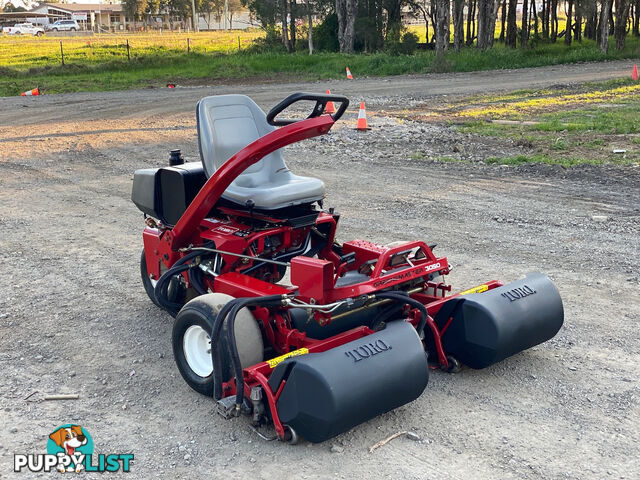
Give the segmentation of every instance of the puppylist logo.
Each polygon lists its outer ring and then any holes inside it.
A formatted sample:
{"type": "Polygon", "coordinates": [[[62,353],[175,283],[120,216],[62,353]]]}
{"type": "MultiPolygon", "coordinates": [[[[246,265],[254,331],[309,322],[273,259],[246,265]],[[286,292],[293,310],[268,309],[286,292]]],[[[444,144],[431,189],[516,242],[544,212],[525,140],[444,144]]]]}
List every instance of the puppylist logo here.
{"type": "Polygon", "coordinates": [[[79,473],[83,471],[90,472],[129,472],[134,454],[104,454],[94,455],[94,443],[88,431],[79,425],[66,424],[57,428],[49,435],[46,454],[14,454],[14,472],[28,471],[33,472],[48,472],[56,470],[62,473],[69,472],[79,473]]]}

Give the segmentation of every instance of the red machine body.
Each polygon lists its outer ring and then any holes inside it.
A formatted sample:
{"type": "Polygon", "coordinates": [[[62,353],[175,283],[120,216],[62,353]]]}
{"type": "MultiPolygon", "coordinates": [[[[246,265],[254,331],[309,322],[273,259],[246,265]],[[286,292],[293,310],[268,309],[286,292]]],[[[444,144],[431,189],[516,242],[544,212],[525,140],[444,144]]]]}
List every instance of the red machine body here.
{"type": "MultiPolygon", "coordinates": [[[[294,327],[287,300],[308,305],[327,305],[324,309],[308,310],[310,320],[324,327],[341,321],[346,317],[390,302],[374,297],[379,291],[401,291],[427,308],[425,335],[431,348],[431,367],[449,370],[460,366],[445,350],[441,339],[451,325],[455,312],[437,324],[434,319],[446,303],[460,295],[489,292],[503,285],[495,280],[458,294],[451,294],[451,287],[443,281],[450,269],[447,257],[435,255],[432,247],[422,241],[401,242],[386,246],[362,240],[354,240],[337,245],[336,234],[339,217],[333,210],[309,210],[307,215],[296,219],[269,216],[269,212],[257,212],[221,201],[221,196],[238,175],[267,155],[289,144],[328,133],[336,120],[330,115],[321,115],[287,125],[268,133],[239,151],[210,176],[175,225],[171,226],[149,217],[143,233],[145,268],[149,279],[154,282],[186,256],[211,244],[214,260],[198,264],[199,259],[192,260],[194,267],[203,270],[203,286],[206,290],[244,298],[280,295],[284,299],[281,307],[255,307],[251,312],[258,324],[270,353],[275,359],[243,368],[244,397],[249,398],[253,387],[262,386],[271,421],[279,438],[284,440],[286,428],[279,419],[277,404],[286,381],[274,389],[269,380],[274,368],[289,356],[327,351],[373,334],[376,330],[370,325],[359,325],[323,339],[311,338],[306,332],[294,327]],[[340,307],[332,311],[332,305],[341,302],[340,307]],[[282,281],[288,271],[289,282],[282,281]]],[[[403,310],[406,321],[417,327],[421,317],[420,309],[407,302],[403,310]]],[[[191,278],[188,271],[180,272],[182,288],[194,297],[191,278]]],[[[236,378],[223,383],[223,397],[236,396],[236,378]]]]}

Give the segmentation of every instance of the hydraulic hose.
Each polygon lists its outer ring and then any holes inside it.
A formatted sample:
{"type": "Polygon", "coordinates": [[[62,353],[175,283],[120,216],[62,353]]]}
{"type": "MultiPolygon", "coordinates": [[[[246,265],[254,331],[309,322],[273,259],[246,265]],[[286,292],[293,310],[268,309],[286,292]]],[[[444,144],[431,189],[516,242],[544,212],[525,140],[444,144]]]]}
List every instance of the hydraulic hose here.
{"type": "MultiPolygon", "coordinates": [[[[221,336],[221,332],[226,318],[235,306],[241,303],[243,305],[236,310],[235,316],[240,309],[246,306],[262,299],[267,299],[276,301],[279,306],[283,298],[279,295],[273,295],[275,296],[251,298],[238,298],[230,301],[224,305],[217,315],[211,330],[210,336],[211,340],[211,350],[213,369],[214,391],[214,400],[220,400],[223,394],[222,389],[223,380],[222,373],[222,360],[220,344],[221,336]]],[[[233,337],[233,343],[235,346],[235,334],[233,337]]],[[[234,362],[234,371],[236,371],[235,364],[234,362]]],[[[238,356],[238,364],[240,364],[238,356]]]]}
{"type": "Polygon", "coordinates": [[[413,306],[418,309],[421,313],[421,318],[416,329],[419,336],[422,340],[424,333],[424,328],[426,324],[427,320],[428,314],[426,307],[420,302],[407,296],[405,292],[391,291],[389,292],[380,292],[375,294],[376,298],[381,299],[390,299],[406,303],[413,306]]]}
{"type": "Polygon", "coordinates": [[[211,352],[213,369],[214,391],[213,395],[215,400],[220,400],[222,397],[222,383],[223,383],[221,367],[222,363],[222,359],[219,346],[220,340],[220,332],[225,319],[228,314],[235,304],[236,299],[234,299],[225,304],[217,315],[212,328],[210,336],[211,342],[211,352]]]}
{"type": "Polygon", "coordinates": [[[200,252],[193,252],[181,258],[168,270],[162,275],[156,284],[154,291],[156,298],[161,305],[174,316],[175,316],[182,306],[182,304],[175,302],[168,301],[166,290],[172,277],[177,274],[181,273],[190,268],[190,266],[184,264],[200,255],[200,252]]]}
{"type": "Polygon", "coordinates": [[[191,268],[188,273],[190,282],[195,290],[199,295],[203,295],[207,293],[207,289],[205,287],[202,282],[202,272],[197,268],[191,268]]]}
{"type": "Polygon", "coordinates": [[[282,305],[282,295],[272,295],[263,297],[236,299],[235,304],[228,315],[227,322],[228,347],[236,379],[236,407],[240,408],[244,400],[244,385],[243,370],[239,356],[235,334],[235,320],[239,311],[246,306],[251,306],[276,307],[282,305]]]}
{"type": "MultiPolygon", "coordinates": [[[[194,251],[181,258],[172,265],[172,267],[163,274],[158,281],[154,289],[154,293],[159,303],[174,317],[183,305],[176,302],[172,302],[168,300],[166,290],[170,281],[173,276],[191,268],[191,265],[186,265],[186,263],[198,257],[204,255],[199,251],[194,251]]],[[[202,246],[207,247],[215,246],[212,241],[202,246]]]]}

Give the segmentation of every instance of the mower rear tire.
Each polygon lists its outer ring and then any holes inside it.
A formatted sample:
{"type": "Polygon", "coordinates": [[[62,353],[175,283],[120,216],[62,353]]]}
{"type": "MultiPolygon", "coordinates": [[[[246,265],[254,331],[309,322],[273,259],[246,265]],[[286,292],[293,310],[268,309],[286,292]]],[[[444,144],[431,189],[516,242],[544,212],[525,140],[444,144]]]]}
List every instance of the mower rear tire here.
{"type": "MultiPolygon", "coordinates": [[[[235,297],[220,293],[210,293],[198,297],[185,304],[176,317],[172,334],[172,342],[174,357],[178,368],[183,378],[192,389],[207,396],[212,396],[214,383],[213,374],[213,363],[211,357],[211,340],[210,335],[216,318],[222,307],[235,297]]],[[[238,312],[234,326],[236,342],[241,363],[244,368],[261,362],[264,357],[264,346],[261,331],[254,317],[246,307],[238,312]]],[[[227,381],[233,377],[231,360],[229,356],[227,344],[227,328],[226,322],[222,329],[220,342],[222,366],[222,381],[227,381]]]]}
{"type": "Polygon", "coordinates": [[[144,289],[148,296],[154,304],[160,308],[163,308],[156,298],[154,291],[156,282],[151,279],[148,274],[145,253],[144,248],[141,254],[140,267],[141,277],[144,289]]]}

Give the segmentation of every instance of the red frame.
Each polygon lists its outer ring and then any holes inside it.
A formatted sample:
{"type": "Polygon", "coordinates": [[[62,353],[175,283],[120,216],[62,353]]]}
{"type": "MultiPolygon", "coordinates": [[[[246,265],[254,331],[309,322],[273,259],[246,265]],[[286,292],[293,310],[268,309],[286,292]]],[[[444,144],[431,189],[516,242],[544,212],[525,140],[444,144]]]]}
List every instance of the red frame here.
{"type": "MultiPolygon", "coordinates": [[[[443,304],[458,294],[446,296],[451,286],[429,281],[430,274],[447,275],[450,270],[446,257],[436,257],[426,242],[414,241],[387,247],[360,240],[345,242],[342,252],[356,254],[352,264],[341,263],[341,257],[333,248],[339,215],[320,211],[314,226],[295,227],[277,224],[266,230],[254,231],[247,226],[247,211],[215,206],[227,188],[244,170],[274,151],[292,143],[328,133],[334,123],[332,116],[324,115],[298,122],[273,131],[244,148],[229,159],[210,177],[177,223],[173,228],[152,222],[142,232],[148,272],[151,278],[159,278],[163,268],[169,268],[185,254],[180,248],[214,241],[217,249],[258,258],[298,247],[310,237],[312,228],[325,230],[326,244],[317,254],[318,258],[296,257],[291,261],[291,277],[297,279],[298,286],[284,286],[244,273],[254,265],[254,260],[221,254],[224,265],[219,275],[205,278],[206,285],[213,291],[244,297],[298,293],[297,298],[307,302],[326,304],[347,298],[358,297],[410,283],[413,289],[412,297],[427,306],[429,314],[426,331],[434,335],[439,365],[445,369],[449,365],[440,339],[450,322],[440,329],[433,320],[443,304]],[[336,280],[345,270],[370,270],[368,280],[355,284],[335,287],[336,280]],[[279,244],[267,251],[267,241],[275,238],[279,244]],[[395,258],[400,259],[400,264],[392,265],[395,258]]],[[[359,327],[321,341],[308,338],[305,333],[293,328],[286,310],[257,307],[252,313],[261,326],[265,339],[279,355],[301,348],[307,348],[310,353],[322,352],[373,333],[368,327],[359,327]]],[[[244,369],[245,393],[248,397],[251,387],[258,385],[263,387],[277,434],[283,440],[285,432],[277,413],[277,400],[285,382],[274,393],[267,383],[272,370],[266,361],[244,369]]],[[[332,315],[315,312],[314,319],[322,325],[335,321],[332,315]]],[[[407,311],[408,321],[417,326],[421,313],[414,308],[407,311]]],[[[235,395],[235,380],[223,384],[223,396],[235,395]]],[[[488,290],[501,286],[498,281],[485,283],[488,290]]],[[[262,267],[261,273],[269,278],[270,272],[262,267]]],[[[185,272],[185,282],[190,280],[185,272]]]]}

